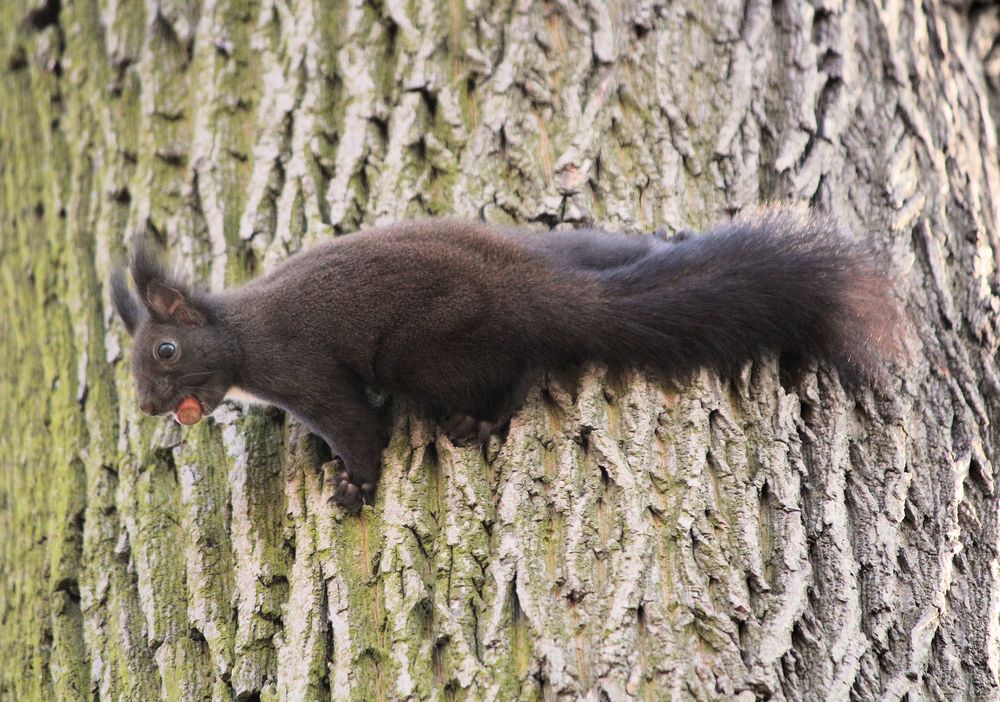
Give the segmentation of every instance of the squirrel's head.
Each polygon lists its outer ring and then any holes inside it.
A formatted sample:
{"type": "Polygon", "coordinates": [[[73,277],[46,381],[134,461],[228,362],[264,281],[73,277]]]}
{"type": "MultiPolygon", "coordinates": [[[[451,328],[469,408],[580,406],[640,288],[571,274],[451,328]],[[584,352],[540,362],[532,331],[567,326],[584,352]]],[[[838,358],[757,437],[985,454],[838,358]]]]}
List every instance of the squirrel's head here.
{"type": "Polygon", "coordinates": [[[142,412],[153,415],[174,411],[185,397],[195,396],[205,414],[215,410],[233,383],[233,363],[222,326],[207,295],[195,290],[167,272],[150,250],[145,235],[136,238],[129,269],[136,291],[129,290],[123,269],[115,269],[110,280],[113,303],[129,334],[133,337],[132,368],[142,412]]]}

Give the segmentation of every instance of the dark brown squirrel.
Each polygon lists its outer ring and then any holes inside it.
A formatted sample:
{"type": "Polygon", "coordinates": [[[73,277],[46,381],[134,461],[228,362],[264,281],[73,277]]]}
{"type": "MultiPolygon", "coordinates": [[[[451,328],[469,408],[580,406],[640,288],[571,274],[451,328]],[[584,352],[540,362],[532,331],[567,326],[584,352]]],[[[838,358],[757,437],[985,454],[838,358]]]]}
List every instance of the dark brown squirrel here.
{"type": "Polygon", "coordinates": [[[168,412],[193,395],[208,414],[230,393],[242,391],[290,412],[326,441],[343,463],[332,498],[349,510],[372,501],[383,449],[378,413],[365,390],[373,387],[405,397],[453,418],[453,431],[488,431],[505,423],[522,398],[523,381],[532,370],[591,360],[615,366],[645,366],[675,377],[703,366],[729,370],[765,351],[819,355],[856,377],[873,381],[882,375],[896,317],[888,279],[865,244],[848,238],[828,219],[798,210],[764,209],[699,234],[668,238],[655,235],[624,235],[595,230],[530,232],[453,219],[408,221],[342,236],[293,255],[268,274],[238,288],[214,294],[197,290],[163,269],[144,237],[137,237],[129,267],[138,295],[130,291],[121,268],[110,277],[114,306],[134,340],[132,362],[142,411],[153,415],[168,412]]]}

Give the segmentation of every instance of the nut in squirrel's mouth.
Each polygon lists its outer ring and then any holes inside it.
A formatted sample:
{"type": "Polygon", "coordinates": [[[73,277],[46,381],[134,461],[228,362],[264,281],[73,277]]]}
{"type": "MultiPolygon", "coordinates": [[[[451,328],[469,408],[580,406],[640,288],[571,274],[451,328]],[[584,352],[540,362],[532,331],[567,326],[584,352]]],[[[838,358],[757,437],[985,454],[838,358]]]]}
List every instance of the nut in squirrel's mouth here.
{"type": "Polygon", "coordinates": [[[197,423],[204,415],[208,413],[205,403],[197,397],[193,395],[188,395],[179,402],[172,412],[175,421],[183,425],[189,426],[197,423]]]}

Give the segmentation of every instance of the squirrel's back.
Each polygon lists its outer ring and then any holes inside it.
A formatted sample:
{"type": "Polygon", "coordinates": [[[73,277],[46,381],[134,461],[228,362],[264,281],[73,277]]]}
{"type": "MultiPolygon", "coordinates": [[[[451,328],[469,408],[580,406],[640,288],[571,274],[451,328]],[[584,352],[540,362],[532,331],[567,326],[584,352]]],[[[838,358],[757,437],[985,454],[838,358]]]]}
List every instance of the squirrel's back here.
{"type": "Polygon", "coordinates": [[[356,370],[379,381],[408,383],[418,368],[436,365],[467,369],[456,357],[518,367],[597,359],[615,365],[640,364],[678,375],[700,366],[731,368],[766,350],[818,355],[835,362],[841,370],[871,378],[879,377],[886,355],[893,352],[893,330],[899,316],[890,292],[890,281],[865,243],[850,238],[829,220],[800,209],[762,209],[704,232],[669,241],[656,236],[614,234],[597,230],[540,232],[506,229],[454,218],[410,221],[344,236],[292,257],[261,284],[290,294],[289,307],[323,310],[338,321],[337,337],[356,370]],[[297,279],[296,286],[281,285],[282,278],[297,279]]]}

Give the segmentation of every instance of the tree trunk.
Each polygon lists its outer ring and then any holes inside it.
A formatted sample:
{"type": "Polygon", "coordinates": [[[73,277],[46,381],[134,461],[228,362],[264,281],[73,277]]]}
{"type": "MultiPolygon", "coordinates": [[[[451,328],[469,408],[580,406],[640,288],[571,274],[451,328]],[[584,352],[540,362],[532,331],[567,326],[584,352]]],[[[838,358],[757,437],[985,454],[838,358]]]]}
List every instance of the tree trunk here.
{"type": "Polygon", "coordinates": [[[996,489],[1000,384],[994,361],[998,340],[1000,9],[958,2],[680,2],[278,1],[250,2],[19,0],[0,5],[0,700],[608,699],[997,699],[1000,695],[1000,571],[996,489]],[[307,432],[275,411],[225,407],[194,429],[140,415],[128,365],[131,343],[110,309],[106,276],[139,226],[152,226],[188,274],[217,290],[267,270],[306,242],[401,218],[447,213],[541,226],[591,223],[626,231],[703,227],[762,200],[815,203],[875,242],[895,273],[909,319],[911,362],[894,367],[891,393],[846,388],[823,362],[797,370],[771,357],[731,377],[705,372],[683,385],[591,367],[542,375],[506,435],[482,450],[453,447],[424,416],[404,412],[395,425],[375,506],[349,518],[329,504],[328,468],[307,432]]]}

